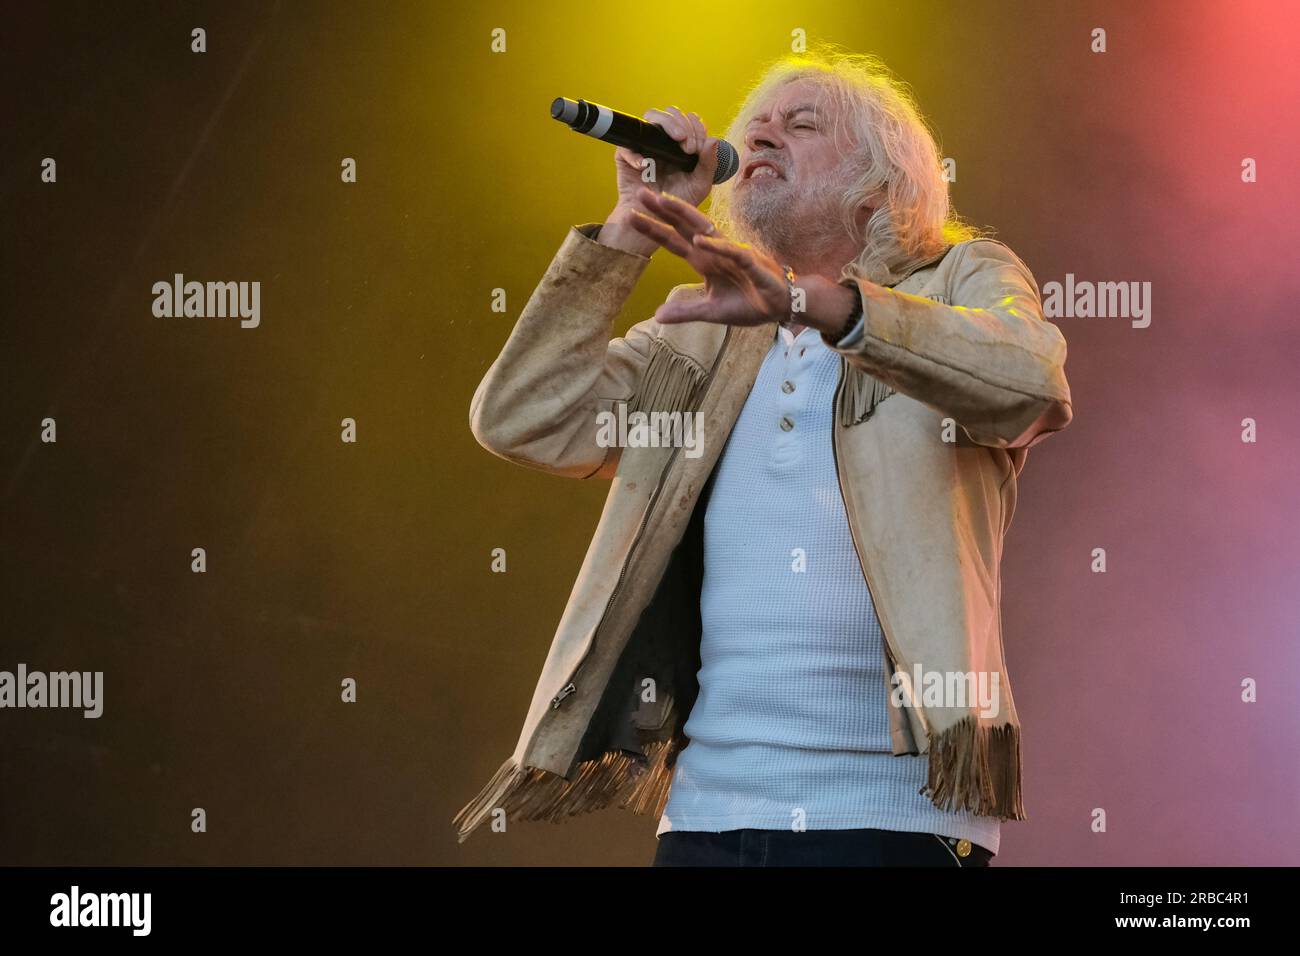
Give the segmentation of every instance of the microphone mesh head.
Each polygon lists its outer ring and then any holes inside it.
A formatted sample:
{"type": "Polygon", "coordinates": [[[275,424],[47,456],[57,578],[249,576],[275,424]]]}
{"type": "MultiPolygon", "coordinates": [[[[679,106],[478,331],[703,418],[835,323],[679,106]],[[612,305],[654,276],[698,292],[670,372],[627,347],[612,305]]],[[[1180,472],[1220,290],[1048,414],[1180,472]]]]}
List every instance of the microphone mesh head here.
{"type": "Polygon", "coordinates": [[[719,140],[716,145],[715,153],[717,160],[717,164],[713,178],[714,184],[719,184],[726,181],[737,173],[739,165],[739,160],[737,152],[731,144],[724,140],[719,140]]]}

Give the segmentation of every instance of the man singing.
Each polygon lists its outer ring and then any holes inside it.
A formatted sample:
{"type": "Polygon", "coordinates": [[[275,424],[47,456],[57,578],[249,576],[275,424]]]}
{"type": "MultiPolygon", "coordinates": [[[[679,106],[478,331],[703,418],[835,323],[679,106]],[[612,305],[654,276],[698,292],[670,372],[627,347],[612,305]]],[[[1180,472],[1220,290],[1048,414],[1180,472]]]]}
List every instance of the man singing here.
{"type": "Polygon", "coordinates": [[[1005,244],[978,236],[953,215],[935,142],[907,92],[875,59],[829,51],[781,60],[767,71],[745,100],[726,137],[740,152],[740,174],[713,188],[714,144],[699,117],[671,107],[645,114],[700,160],[695,170],[652,169],[626,148],[616,151],[618,202],[604,223],[572,227],[471,401],[470,424],[477,441],[499,457],[558,475],[612,481],[604,511],[542,671],[515,752],[456,818],[461,841],[486,820],[498,832],[515,820],[553,820],[614,804],[660,817],[656,865],[986,865],[999,848],[1001,820],[1022,819],[1020,724],[1007,678],[1000,623],[1000,558],[1028,448],[1072,420],[1063,335],[1042,314],[1035,278],[1005,244]],[[661,247],[688,262],[704,282],[675,287],[655,314],[611,340],[613,324],[653,253],[661,247]],[[690,457],[669,442],[610,445],[600,421],[612,412],[699,415],[703,452],[690,457]],[[709,218],[696,208],[713,192],[709,218]]]}

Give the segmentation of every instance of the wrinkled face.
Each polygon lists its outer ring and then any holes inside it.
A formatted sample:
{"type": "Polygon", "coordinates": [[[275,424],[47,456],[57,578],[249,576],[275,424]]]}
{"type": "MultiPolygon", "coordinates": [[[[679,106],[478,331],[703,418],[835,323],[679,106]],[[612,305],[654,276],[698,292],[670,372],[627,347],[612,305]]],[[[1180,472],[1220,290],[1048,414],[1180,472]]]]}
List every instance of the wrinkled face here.
{"type": "Polygon", "coordinates": [[[804,79],[782,85],[761,105],[745,131],[740,170],[731,198],[732,216],[743,236],[776,253],[791,254],[812,243],[843,234],[838,205],[850,180],[848,162],[832,135],[837,118],[833,98],[820,96],[817,82],[804,79]]]}

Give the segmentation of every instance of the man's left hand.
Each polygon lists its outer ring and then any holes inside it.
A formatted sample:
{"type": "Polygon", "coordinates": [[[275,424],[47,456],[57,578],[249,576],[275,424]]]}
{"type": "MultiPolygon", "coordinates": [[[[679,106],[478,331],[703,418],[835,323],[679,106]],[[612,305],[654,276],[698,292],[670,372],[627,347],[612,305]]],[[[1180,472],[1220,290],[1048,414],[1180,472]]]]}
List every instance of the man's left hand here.
{"type": "Polygon", "coordinates": [[[681,297],[662,306],[654,316],[663,324],[693,321],[709,321],[732,325],[756,325],[790,318],[791,298],[782,268],[772,258],[754,247],[727,239],[703,213],[683,200],[643,188],[637,198],[658,217],[639,214],[630,222],[638,231],[687,261],[705,281],[705,296],[695,298],[681,297]]]}

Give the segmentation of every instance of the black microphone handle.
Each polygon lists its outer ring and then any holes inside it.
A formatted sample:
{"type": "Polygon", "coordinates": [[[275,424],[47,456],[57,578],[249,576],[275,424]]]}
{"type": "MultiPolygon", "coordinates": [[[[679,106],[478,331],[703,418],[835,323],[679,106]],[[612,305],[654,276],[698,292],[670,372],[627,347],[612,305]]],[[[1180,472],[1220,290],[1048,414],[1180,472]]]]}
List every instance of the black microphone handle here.
{"type": "Polygon", "coordinates": [[[687,153],[676,140],[658,125],[636,119],[618,111],[612,111],[612,119],[609,129],[599,138],[603,141],[629,149],[640,154],[674,166],[687,172],[693,171],[698,163],[699,155],[687,153]]]}
{"type": "MultiPolygon", "coordinates": [[[[550,105],[551,116],[575,131],[630,150],[689,172],[698,166],[699,155],[689,154],[660,126],[619,111],[583,100],[572,100],[557,96],[550,105]]],[[[716,163],[712,181],[716,185],[729,180],[738,171],[739,157],[735,148],[724,140],[715,140],[716,163]]]]}
{"type": "MultiPolygon", "coordinates": [[[[576,131],[608,143],[630,149],[644,156],[664,162],[688,172],[694,170],[698,163],[698,156],[686,153],[677,142],[660,126],[605,106],[580,99],[576,101],[557,96],[551,104],[551,116],[576,131]]],[[[715,148],[720,151],[721,143],[715,148]]]]}

